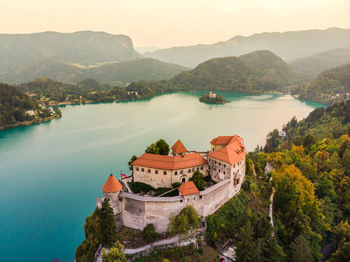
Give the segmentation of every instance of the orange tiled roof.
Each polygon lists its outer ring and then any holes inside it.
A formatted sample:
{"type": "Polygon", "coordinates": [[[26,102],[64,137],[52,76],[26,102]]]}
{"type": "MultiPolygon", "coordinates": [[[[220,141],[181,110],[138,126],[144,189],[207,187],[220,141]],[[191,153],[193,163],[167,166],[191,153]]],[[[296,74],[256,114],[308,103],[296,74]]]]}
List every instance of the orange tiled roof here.
{"type": "Polygon", "coordinates": [[[233,137],[234,136],[219,136],[211,140],[210,144],[217,145],[227,145],[233,137]]]}
{"type": "Polygon", "coordinates": [[[120,191],[122,188],[122,186],[116,178],[111,174],[108,178],[102,189],[104,193],[111,193],[120,191]]]}
{"type": "Polygon", "coordinates": [[[185,146],[183,144],[180,139],[178,140],[177,140],[175,144],[171,147],[171,150],[176,154],[180,153],[184,153],[188,151],[187,150],[185,146]]]}
{"type": "Polygon", "coordinates": [[[198,194],[199,192],[198,188],[196,186],[193,181],[189,181],[182,184],[178,189],[181,195],[185,196],[194,194],[198,194]]]}
{"type": "Polygon", "coordinates": [[[184,156],[177,156],[161,155],[145,153],[142,155],[131,164],[134,166],[141,166],[146,167],[163,169],[170,170],[175,170],[192,167],[199,166],[207,164],[207,160],[205,159],[198,153],[185,154],[184,156]]]}
{"type": "Polygon", "coordinates": [[[230,164],[233,165],[241,161],[245,158],[246,152],[245,147],[243,141],[243,139],[236,135],[235,136],[231,136],[231,138],[226,145],[222,148],[218,150],[208,153],[208,157],[216,159],[230,164]]]}

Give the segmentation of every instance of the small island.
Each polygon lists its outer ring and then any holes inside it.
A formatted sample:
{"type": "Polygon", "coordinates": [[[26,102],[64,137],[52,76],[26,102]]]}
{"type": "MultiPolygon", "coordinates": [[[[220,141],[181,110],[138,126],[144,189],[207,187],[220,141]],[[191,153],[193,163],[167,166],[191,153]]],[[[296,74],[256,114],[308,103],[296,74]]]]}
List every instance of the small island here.
{"type": "Polygon", "coordinates": [[[214,104],[223,104],[227,103],[227,100],[223,97],[219,95],[217,95],[211,91],[210,90],[209,94],[205,94],[200,97],[199,100],[200,102],[214,104]]]}

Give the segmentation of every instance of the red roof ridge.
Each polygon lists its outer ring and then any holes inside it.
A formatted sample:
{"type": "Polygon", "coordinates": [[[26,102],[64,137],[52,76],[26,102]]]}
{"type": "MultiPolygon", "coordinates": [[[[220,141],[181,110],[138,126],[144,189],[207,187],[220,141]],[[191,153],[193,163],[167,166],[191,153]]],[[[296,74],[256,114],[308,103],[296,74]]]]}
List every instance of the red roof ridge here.
{"type": "MultiPolygon", "coordinates": [[[[227,139],[227,144],[223,147],[217,150],[213,151],[208,154],[208,157],[211,157],[230,164],[233,165],[243,160],[246,154],[245,147],[243,141],[243,139],[237,135],[234,135],[228,140],[228,137],[219,137],[215,139],[217,139],[221,138],[220,144],[225,140],[227,139]]],[[[218,141],[214,141],[214,145],[216,142],[218,141]]],[[[215,140],[214,138],[212,141],[215,140]]]]}
{"type": "Polygon", "coordinates": [[[169,170],[174,170],[204,165],[207,164],[207,160],[203,158],[203,156],[198,153],[192,153],[186,154],[182,156],[162,155],[153,154],[145,153],[142,155],[131,164],[133,165],[146,167],[155,168],[169,170]]]}
{"type": "Polygon", "coordinates": [[[176,154],[180,153],[184,153],[188,151],[179,138],[171,148],[172,151],[176,154]]]}
{"type": "Polygon", "coordinates": [[[114,176],[115,175],[111,174],[110,175],[102,188],[103,192],[108,193],[112,193],[116,192],[121,191],[122,187],[122,186],[119,182],[114,176]]]}
{"type": "Polygon", "coordinates": [[[185,196],[194,194],[198,194],[199,192],[198,188],[196,186],[193,181],[189,181],[184,183],[178,188],[178,190],[181,195],[185,196]]]}

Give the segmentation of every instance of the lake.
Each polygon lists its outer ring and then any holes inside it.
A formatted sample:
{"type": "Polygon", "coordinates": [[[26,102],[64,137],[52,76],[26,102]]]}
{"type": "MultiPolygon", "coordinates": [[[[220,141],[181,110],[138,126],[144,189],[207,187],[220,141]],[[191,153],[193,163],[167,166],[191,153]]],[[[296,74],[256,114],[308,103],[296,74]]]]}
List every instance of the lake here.
{"type": "Polygon", "coordinates": [[[133,154],[141,154],[148,145],[160,138],[164,138],[171,146],[179,137],[188,149],[199,150],[208,150],[210,140],[216,136],[237,134],[243,137],[248,150],[253,150],[258,144],[263,145],[268,132],[275,128],[280,128],[294,116],[301,120],[319,104],[294,99],[290,96],[273,94],[255,96],[232,93],[217,92],[230,102],[224,105],[210,105],[198,102],[198,98],[204,92],[188,92],[158,96],[152,99],[134,102],[109,103],[69,106],[62,108],[63,118],[42,124],[0,131],[0,262],[17,261],[52,261],[56,259],[73,262],[76,248],[84,238],[83,226],[85,218],[91,214],[95,207],[95,198],[102,195],[102,186],[111,172],[119,177],[121,171],[129,173],[127,163],[133,154]]]}

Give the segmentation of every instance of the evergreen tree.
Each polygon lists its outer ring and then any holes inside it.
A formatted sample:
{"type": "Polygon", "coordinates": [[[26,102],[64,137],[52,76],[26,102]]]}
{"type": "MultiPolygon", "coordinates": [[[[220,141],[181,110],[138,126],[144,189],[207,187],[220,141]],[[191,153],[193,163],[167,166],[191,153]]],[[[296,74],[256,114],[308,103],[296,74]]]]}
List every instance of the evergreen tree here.
{"type": "Polygon", "coordinates": [[[110,200],[107,198],[105,198],[102,204],[101,213],[101,229],[102,237],[101,242],[102,246],[106,247],[110,247],[115,243],[117,239],[116,226],[114,220],[114,214],[113,209],[110,205],[110,200]]]}
{"type": "Polygon", "coordinates": [[[250,221],[248,220],[244,226],[240,228],[239,235],[239,240],[237,241],[236,250],[237,259],[235,260],[238,262],[248,262],[253,261],[253,259],[255,251],[255,245],[253,237],[253,231],[252,226],[250,221]]]}
{"type": "Polygon", "coordinates": [[[269,261],[274,262],[279,262],[283,261],[283,260],[286,256],[285,252],[284,252],[282,247],[279,244],[276,236],[274,235],[271,239],[269,244],[269,261]]]}
{"type": "Polygon", "coordinates": [[[313,260],[312,251],[309,241],[302,235],[301,235],[294,239],[294,240],[290,245],[290,261],[293,262],[309,262],[313,260]]]}

